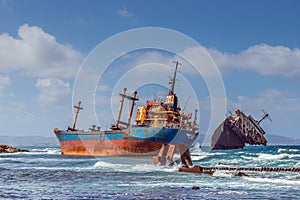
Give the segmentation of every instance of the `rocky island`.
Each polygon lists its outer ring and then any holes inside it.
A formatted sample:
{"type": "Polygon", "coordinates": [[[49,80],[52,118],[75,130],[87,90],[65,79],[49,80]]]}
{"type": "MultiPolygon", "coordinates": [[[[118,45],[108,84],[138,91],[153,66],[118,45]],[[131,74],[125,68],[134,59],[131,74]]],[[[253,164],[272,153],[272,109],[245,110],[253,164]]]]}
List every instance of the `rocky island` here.
{"type": "Polygon", "coordinates": [[[0,144],[0,153],[9,153],[24,152],[29,152],[28,150],[24,150],[17,148],[15,148],[11,146],[3,144],[0,144]]]}

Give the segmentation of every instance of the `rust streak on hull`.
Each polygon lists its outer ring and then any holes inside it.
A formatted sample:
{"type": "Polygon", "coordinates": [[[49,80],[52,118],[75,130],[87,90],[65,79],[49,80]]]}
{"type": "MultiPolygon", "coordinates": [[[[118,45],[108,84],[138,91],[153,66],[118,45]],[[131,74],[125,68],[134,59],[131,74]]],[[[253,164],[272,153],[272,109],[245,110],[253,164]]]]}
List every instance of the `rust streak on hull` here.
{"type": "Polygon", "coordinates": [[[163,143],[155,142],[157,143],[141,141],[107,140],[88,140],[86,141],[80,140],[76,141],[60,141],[61,147],[61,151],[63,155],[90,156],[153,156],[157,154],[163,143]]]}

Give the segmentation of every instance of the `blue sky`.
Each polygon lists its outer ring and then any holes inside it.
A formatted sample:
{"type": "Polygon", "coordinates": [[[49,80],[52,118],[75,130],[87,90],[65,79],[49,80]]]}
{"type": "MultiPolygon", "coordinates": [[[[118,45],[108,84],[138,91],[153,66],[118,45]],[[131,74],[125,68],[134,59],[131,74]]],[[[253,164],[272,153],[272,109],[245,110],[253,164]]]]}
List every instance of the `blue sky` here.
{"type": "MultiPolygon", "coordinates": [[[[239,108],[257,118],[261,117],[261,107],[269,112],[273,121],[270,123],[266,121],[263,125],[268,133],[299,138],[298,126],[300,110],[300,39],[300,1],[112,1],[60,1],[56,0],[32,1],[0,0],[0,135],[36,135],[51,136],[54,127],[64,128],[72,122],[72,91],[76,73],[82,61],[99,43],[116,34],[133,28],[150,27],[159,27],[171,29],[182,33],[192,38],[205,48],[217,65],[222,75],[225,86],[228,104],[227,109],[232,111],[239,108]]],[[[172,56],[157,50],[151,50],[128,54],[131,60],[121,59],[115,63],[111,70],[120,70],[121,75],[127,68],[121,67],[134,63],[134,59],[141,61],[162,61],[171,60],[172,56]]],[[[200,124],[204,133],[207,128],[207,119],[209,115],[205,109],[209,104],[209,95],[201,77],[192,84],[198,84],[203,93],[198,95],[197,100],[202,110],[200,124]]],[[[100,104],[110,100],[108,93],[103,86],[98,95],[100,104]]],[[[103,121],[102,128],[112,123],[110,118],[103,121]]],[[[112,86],[119,76],[106,82],[112,86]]],[[[100,116],[104,117],[108,111],[99,111],[100,116]]]]}

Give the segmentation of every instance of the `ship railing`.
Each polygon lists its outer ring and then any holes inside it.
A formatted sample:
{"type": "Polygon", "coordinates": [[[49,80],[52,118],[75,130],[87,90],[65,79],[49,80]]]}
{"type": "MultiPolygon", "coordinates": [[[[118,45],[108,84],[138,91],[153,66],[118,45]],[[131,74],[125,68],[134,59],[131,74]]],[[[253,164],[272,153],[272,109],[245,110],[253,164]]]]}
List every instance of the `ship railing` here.
{"type": "Polygon", "coordinates": [[[175,111],[150,111],[149,109],[148,113],[161,114],[169,114],[180,115],[180,113],[175,111]]]}

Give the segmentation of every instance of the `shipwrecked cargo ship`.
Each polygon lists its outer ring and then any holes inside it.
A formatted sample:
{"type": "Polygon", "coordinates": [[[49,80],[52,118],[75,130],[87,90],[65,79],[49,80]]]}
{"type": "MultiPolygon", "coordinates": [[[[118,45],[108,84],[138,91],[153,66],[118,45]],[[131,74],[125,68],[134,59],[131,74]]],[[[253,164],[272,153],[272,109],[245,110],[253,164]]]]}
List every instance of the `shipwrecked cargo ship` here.
{"type": "Polygon", "coordinates": [[[135,104],[138,99],[136,90],[132,95],[126,93],[126,87],[121,95],[120,107],[116,123],[111,126],[109,130],[100,130],[100,127],[96,128],[96,124],[86,131],[75,129],[78,114],[81,109],[80,102],[75,107],[76,111],[74,119],[73,126],[65,130],[54,129],[54,132],[60,143],[62,155],[75,156],[155,156],[153,159],[154,164],[171,165],[174,153],[180,153],[182,164],[188,166],[192,165],[189,149],[189,147],[197,137],[198,128],[197,125],[197,110],[195,110],[194,119],[192,121],[192,113],[186,114],[179,108],[178,98],[174,90],[178,65],[181,63],[178,62],[173,62],[176,64],[173,76],[170,81],[170,88],[166,98],[165,102],[151,101],[147,101],[145,106],[138,107],[135,119],[136,123],[131,125],[131,120],[135,104]],[[131,101],[130,111],[127,122],[121,121],[121,117],[123,105],[125,99],[131,101]]]}
{"type": "Polygon", "coordinates": [[[235,113],[236,113],[235,118],[231,113],[216,129],[212,137],[211,142],[211,150],[220,150],[237,149],[244,148],[245,144],[254,145],[267,145],[267,141],[265,137],[264,138],[265,131],[259,124],[266,118],[270,119],[268,114],[264,113],[264,115],[261,119],[257,121],[250,115],[248,116],[238,109],[235,113]]]}

